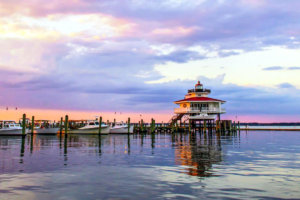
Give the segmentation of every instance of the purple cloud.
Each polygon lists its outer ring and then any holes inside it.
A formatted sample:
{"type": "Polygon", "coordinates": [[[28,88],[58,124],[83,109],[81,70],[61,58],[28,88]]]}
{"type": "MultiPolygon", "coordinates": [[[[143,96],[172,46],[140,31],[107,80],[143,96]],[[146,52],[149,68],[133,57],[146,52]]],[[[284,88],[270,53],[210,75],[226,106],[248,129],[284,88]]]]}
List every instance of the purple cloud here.
{"type": "Polygon", "coordinates": [[[272,71],[283,70],[286,68],[279,66],[271,66],[273,67],[267,67],[262,69],[266,71],[272,71]]]}
{"type": "MultiPolygon", "coordinates": [[[[33,0],[25,1],[11,0],[0,2],[2,17],[13,16],[17,14],[38,19],[52,15],[85,14],[106,15],[118,20],[126,20],[134,25],[130,33],[113,37],[104,37],[99,40],[89,40],[81,38],[79,34],[73,37],[61,36],[51,40],[37,38],[15,39],[5,38],[0,40],[2,49],[0,63],[0,91],[6,94],[6,98],[0,98],[1,104],[7,104],[24,107],[67,109],[96,109],[142,111],[169,109],[175,107],[171,101],[181,99],[188,89],[194,85],[194,81],[176,81],[158,84],[148,84],[144,82],[162,78],[160,74],[153,69],[155,65],[169,62],[186,63],[193,60],[199,60],[208,58],[207,53],[200,53],[190,48],[199,45],[208,52],[216,52],[216,56],[223,57],[239,54],[235,50],[253,51],[276,45],[288,48],[298,48],[300,36],[299,11],[300,4],[299,0],[284,1],[276,0],[246,1],[177,1],[141,1],[91,0],[67,1],[56,0],[42,3],[33,0]],[[168,45],[167,51],[158,52],[153,46],[163,46],[168,45]]],[[[223,83],[224,77],[209,79],[205,77],[200,77],[208,87],[212,89],[214,97],[226,100],[226,106],[231,114],[240,113],[274,113],[278,114],[287,113],[299,113],[299,90],[288,83],[279,84],[276,91],[284,89],[285,93],[270,92],[270,88],[243,87],[236,85],[223,83]]],[[[267,71],[274,70],[298,70],[300,67],[292,67],[271,66],[262,69],[267,71]]]]}
{"type": "Polygon", "coordinates": [[[300,70],[300,67],[288,67],[288,70],[300,70]]]}

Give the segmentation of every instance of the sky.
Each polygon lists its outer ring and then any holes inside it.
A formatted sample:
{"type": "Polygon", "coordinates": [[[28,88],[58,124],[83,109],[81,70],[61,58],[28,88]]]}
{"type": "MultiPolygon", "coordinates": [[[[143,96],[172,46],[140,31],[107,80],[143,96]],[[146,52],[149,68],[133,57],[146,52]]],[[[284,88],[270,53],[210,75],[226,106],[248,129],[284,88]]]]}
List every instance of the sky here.
{"type": "Polygon", "coordinates": [[[154,116],[160,121],[169,121],[176,105],[172,102],[183,98],[187,91],[199,80],[212,91],[211,97],[226,100],[224,106],[227,112],[224,118],[245,121],[271,122],[300,121],[300,20],[300,0],[150,0],[54,0],[50,1],[40,0],[0,0],[0,118],[18,118],[21,112],[59,119],[64,113],[71,114],[73,118],[92,117],[98,113],[108,119],[119,113],[118,119],[130,116],[137,120],[144,116],[149,119],[154,116]]]}

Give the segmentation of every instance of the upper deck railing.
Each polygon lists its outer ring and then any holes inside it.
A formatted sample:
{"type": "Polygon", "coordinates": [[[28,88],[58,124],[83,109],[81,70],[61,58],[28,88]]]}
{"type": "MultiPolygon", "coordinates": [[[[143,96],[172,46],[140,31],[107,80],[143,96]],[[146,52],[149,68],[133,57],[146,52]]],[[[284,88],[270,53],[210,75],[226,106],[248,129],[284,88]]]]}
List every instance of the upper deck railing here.
{"type": "Polygon", "coordinates": [[[183,113],[224,113],[227,111],[223,108],[214,108],[216,107],[204,109],[194,108],[189,107],[187,108],[176,108],[175,107],[174,112],[178,114],[183,113]]]}
{"type": "Polygon", "coordinates": [[[202,93],[200,92],[207,93],[211,93],[211,90],[209,89],[192,89],[188,90],[188,93],[197,92],[202,93]]]}

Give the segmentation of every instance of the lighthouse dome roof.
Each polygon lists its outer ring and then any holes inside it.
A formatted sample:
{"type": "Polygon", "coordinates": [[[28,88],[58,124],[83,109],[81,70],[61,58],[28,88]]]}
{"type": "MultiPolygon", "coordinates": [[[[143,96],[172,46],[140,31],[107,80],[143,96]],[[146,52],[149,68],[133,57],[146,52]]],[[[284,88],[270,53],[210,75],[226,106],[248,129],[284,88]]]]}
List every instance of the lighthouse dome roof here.
{"type": "Polygon", "coordinates": [[[200,83],[199,79],[196,85],[195,83],[195,87],[200,86],[204,86],[200,83]]]}

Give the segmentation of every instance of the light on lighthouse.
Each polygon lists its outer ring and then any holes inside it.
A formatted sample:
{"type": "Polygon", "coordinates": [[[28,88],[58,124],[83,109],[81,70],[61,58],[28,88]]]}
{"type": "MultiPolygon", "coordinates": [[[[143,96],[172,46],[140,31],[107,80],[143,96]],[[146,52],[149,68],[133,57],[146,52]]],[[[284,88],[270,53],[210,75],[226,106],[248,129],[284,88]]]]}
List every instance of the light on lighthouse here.
{"type": "Polygon", "coordinates": [[[195,86],[196,91],[198,89],[202,90],[203,88],[203,86],[200,82],[199,80],[198,82],[195,86]]]}

